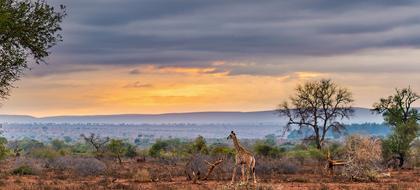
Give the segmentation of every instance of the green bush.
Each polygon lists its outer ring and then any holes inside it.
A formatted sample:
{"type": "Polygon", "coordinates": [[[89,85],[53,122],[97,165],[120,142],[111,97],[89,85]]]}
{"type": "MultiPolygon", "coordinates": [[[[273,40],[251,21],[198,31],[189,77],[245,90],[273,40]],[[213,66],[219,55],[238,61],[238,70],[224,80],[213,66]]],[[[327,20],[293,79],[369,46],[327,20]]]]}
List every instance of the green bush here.
{"type": "Polygon", "coordinates": [[[316,148],[312,148],[308,149],[309,154],[309,158],[311,158],[319,160],[325,159],[325,154],[320,150],[316,148]]]}
{"type": "Polygon", "coordinates": [[[70,147],[70,151],[74,154],[84,155],[89,154],[90,150],[89,144],[88,146],[86,143],[81,143],[79,142],[74,144],[70,147]]]}
{"type": "Polygon", "coordinates": [[[33,139],[29,139],[25,138],[26,139],[21,140],[18,142],[20,146],[23,150],[25,153],[29,153],[33,151],[31,150],[42,148],[46,147],[45,146],[43,143],[33,139]]]}
{"type": "Polygon", "coordinates": [[[10,152],[8,148],[6,147],[7,141],[5,138],[0,138],[0,160],[4,159],[9,153],[10,152]]]}
{"type": "Polygon", "coordinates": [[[161,152],[167,150],[169,146],[169,143],[167,141],[161,140],[156,141],[154,144],[153,144],[149,150],[149,152],[150,156],[155,157],[159,157],[161,154],[161,152]]]}
{"type": "Polygon", "coordinates": [[[57,151],[67,148],[68,146],[64,141],[57,139],[53,139],[55,140],[52,140],[50,144],[51,144],[52,148],[57,151]]]}
{"type": "Polygon", "coordinates": [[[111,139],[107,147],[109,152],[111,153],[111,155],[117,158],[120,164],[122,163],[121,156],[125,154],[126,152],[126,147],[124,147],[124,144],[122,140],[115,139],[111,139]]]}
{"type": "Polygon", "coordinates": [[[190,145],[188,152],[189,153],[196,154],[194,153],[208,154],[209,152],[207,145],[207,143],[203,136],[198,136],[190,145]]]}
{"type": "Polygon", "coordinates": [[[60,152],[57,151],[51,148],[45,147],[44,148],[40,148],[32,150],[30,153],[31,156],[35,158],[47,159],[51,159],[50,160],[58,157],[61,156],[60,152]]]}
{"type": "Polygon", "coordinates": [[[316,148],[309,148],[306,150],[292,150],[287,152],[286,155],[289,157],[294,158],[303,163],[305,159],[313,159],[320,160],[325,159],[325,157],[324,153],[316,148]]]}
{"type": "Polygon", "coordinates": [[[32,168],[33,167],[31,167],[27,165],[23,165],[21,166],[20,166],[13,170],[12,173],[14,175],[35,175],[35,173],[32,168]]]}
{"type": "Polygon", "coordinates": [[[189,148],[188,143],[182,142],[178,139],[169,139],[167,140],[158,140],[153,144],[149,150],[149,155],[153,157],[164,157],[181,156],[186,156],[190,153],[188,153],[189,148]]]}
{"type": "Polygon", "coordinates": [[[285,150],[283,149],[281,149],[271,144],[269,144],[265,142],[256,142],[253,147],[254,152],[258,155],[262,156],[275,157],[280,157],[285,150]]]}
{"type": "Polygon", "coordinates": [[[224,144],[214,144],[209,147],[210,151],[210,155],[215,156],[225,155],[232,156],[235,154],[235,150],[232,148],[224,144]]]}
{"type": "Polygon", "coordinates": [[[337,158],[338,156],[338,158],[342,157],[345,153],[345,149],[343,144],[339,143],[332,143],[325,148],[327,148],[324,152],[324,153],[326,156],[329,151],[331,157],[333,158],[337,158]]]}
{"type": "Polygon", "coordinates": [[[136,146],[135,146],[131,144],[127,143],[125,144],[126,150],[124,157],[125,156],[129,158],[133,158],[137,156],[138,156],[138,152],[137,151],[136,146]]]}

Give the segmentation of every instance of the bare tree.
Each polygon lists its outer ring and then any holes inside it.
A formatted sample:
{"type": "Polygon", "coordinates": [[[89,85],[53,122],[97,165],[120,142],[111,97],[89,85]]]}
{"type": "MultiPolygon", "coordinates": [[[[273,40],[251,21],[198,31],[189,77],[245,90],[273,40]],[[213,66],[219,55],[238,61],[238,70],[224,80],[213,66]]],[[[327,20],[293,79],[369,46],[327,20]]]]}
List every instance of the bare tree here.
{"type": "Polygon", "coordinates": [[[20,142],[17,140],[12,141],[8,142],[8,147],[11,151],[12,149],[12,151],[15,156],[15,157],[19,157],[20,156],[22,151],[23,151],[23,147],[22,149],[20,142]]]}
{"type": "Polygon", "coordinates": [[[341,132],[345,127],[339,120],[351,118],[353,111],[351,104],[353,101],[352,94],[348,89],[339,87],[335,83],[328,79],[324,79],[317,81],[307,82],[303,85],[299,85],[296,89],[296,94],[290,98],[290,104],[286,101],[280,105],[278,111],[281,116],[285,116],[289,119],[284,132],[292,130],[294,126],[297,126],[299,130],[310,128],[315,133],[310,137],[315,140],[315,142],[318,149],[322,148],[326,135],[329,130],[333,130],[335,132],[341,132]]]}
{"type": "Polygon", "coordinates": [[[85,136],[83,133],[81,136],[85,141],[86,143],[90,145],[95,149],[97,156],[102,156],[102,154],[105,150],[105,145],[109,142],[110,138],[109,137],[103,138],[102,138],[98,135],[94,135],[96,134],[92,133],[88,136],[85,136]]]}

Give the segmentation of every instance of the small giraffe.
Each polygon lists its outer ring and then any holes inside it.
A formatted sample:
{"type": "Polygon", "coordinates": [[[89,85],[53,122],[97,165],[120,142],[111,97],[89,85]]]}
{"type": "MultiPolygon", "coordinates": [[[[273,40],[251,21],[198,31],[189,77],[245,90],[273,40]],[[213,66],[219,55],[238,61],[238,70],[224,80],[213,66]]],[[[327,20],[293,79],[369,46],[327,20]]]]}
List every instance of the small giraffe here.
{"type": "Polygon", "coordinates": [[[235,179],[236,172],[237,166],[241,165],[242,167],[242,179],[244,182],[246,178],[246,183],[248,183],[248,178],[252,171],[252,175],[254,184],[258,182],[256,182],[255,171],[255,158],[252,153],[247,150],[241,145],[240,145],[239,141],[236,136],[236,135],[232,130],[230,134],[227,138],[228,139],[232,139],[233,142],[236,150],[235,161],[235,165],[233,171],[231,184],[233,184],[235,179]],[[245,166],[246,168],[246,176],[245,173],[245,166]]]}

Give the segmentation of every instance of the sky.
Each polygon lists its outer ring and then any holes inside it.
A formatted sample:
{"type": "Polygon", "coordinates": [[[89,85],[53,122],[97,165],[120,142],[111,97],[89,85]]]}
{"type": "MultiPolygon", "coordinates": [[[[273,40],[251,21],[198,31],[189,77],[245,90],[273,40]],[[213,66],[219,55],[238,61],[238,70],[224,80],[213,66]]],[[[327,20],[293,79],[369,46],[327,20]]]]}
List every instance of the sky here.
{"type": "Polygon", "coordinates": [[[66,4],[68,14],[63,23],[63,42],[51,49],[52,54],[47,60],[48,64],[34,65],[16,85],[9,98],[0,109],[0,114],[23,114],[37,116],[66,115],[187,112],[204,111],[250,111],[275,109],[277,105],[292,96],[296,86],[306,81],[328,78],[352,91],[355,99],[354,106],[369,107],[380,98],[390,95],[395,89],[409,86],[420,92],[420,1],[367,0],[268,0],[264,1],[246,0],[237,1],[215,0],[208,1],[184,0],[49,0],[53,5],[66,4]]]}

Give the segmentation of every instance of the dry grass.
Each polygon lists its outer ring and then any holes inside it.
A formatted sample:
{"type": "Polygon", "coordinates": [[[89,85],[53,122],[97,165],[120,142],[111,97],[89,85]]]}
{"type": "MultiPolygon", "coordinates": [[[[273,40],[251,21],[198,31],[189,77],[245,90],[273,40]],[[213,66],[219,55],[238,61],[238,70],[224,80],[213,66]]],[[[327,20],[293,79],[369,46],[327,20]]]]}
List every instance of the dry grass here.
{"type": "MultiPolygon", "coordinates": [[[[393,172],[390,177],[377,179],[381,182],[373,182],[363,183],[353,182],[343,179],[339,179],[320,173],[319,167],[315,165],[300,165],[300,163],[292,158],[281,158],[277,159],[257,157],[257,177],[258,183],[256,187],[251,184],[243,184],[238,181],[233,185],[229,185],[232,172],[233,160],[229,158],[221,165],[216,168],[214,175],[207,181],[199,181],[195,184],[187,180],[184,170],[188,160],[179,160],[176,162],[149,158],[144,162],[137,162],[135,159],[131,160],[125,160],[121,166],[113,161],[99,160],[94,161],[89,158],[68,157],[64,157],[45,165],[39,160],[26,161],[10,159],[6,160],[0,166],[0,189],[83,189],[92,189],[96,190],[107,189],[143,189],[147,190],[162,189],[189,189],[193,190],[210,189],[224,189],[228,190],[241,189],[350,189],[404,189],[415,188],[420,185],[420,170],[402,170],[393,172]],[[86,164],[97,163],[101,163],[106,165],[105,172],[101,173],[89,172],[89,175],[82,176],[77,172],[73,171],[74,166],[68,166],[69,163],[73,165],[84,165],[77,162],[86,164]],[[11,172],[20,163],[31,163],[39,166],[42,172],[32,175],[12,175],[11,172]]],[[[212,161],[218,157],[204,157],[212,161]]]]}
{"type": "Polygon", "coordinates": [[[54,159],[48,164],[49,168],[60,171],[67,170],[69,170],[80,176],[96,176],[105,173],[105,172],[107,168],[106,164],[99,160],[94,158],[84,158],[64,157],[60,157],[55,159],[54,159]]]}

